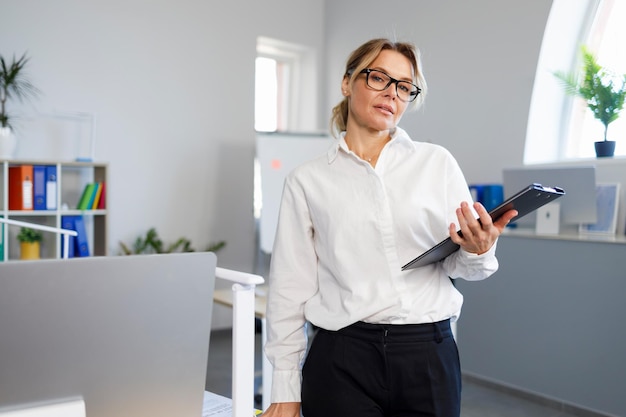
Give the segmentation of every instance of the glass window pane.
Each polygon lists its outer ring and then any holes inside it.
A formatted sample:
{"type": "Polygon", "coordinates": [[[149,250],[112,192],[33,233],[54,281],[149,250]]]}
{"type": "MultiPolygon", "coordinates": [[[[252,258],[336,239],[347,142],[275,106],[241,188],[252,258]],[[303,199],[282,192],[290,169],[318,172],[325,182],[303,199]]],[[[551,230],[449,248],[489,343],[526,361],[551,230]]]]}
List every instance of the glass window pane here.
{"type": "Polygon", "coordinates": [[[276,60],[269,58],[257,57],[255,67],[255,129],[258,131],[276,131],[278,116],[277,112],[278,106],[278,93],[277,64],[276,60]]]}
{"type": "MultiPolygon", "coordinates": [[[[623,23],[626,19],[626,1],[620,0],[604,0],[600,5],[589,35],[585,43],[593,50],[600,65],[618,74],[626,74],[626,55],[622,52],[626,43],[626,27],[623,23]]],[[[569,126],[569,138],[565,157],[570,158],[590,158],[595,157],[593,142],[604,140],[604,125],[593,116],[592,112],[588,109],[584,100],[577,98],[573,106],[569,126]]],[[[607,139],[617,141],[615,155],[626,155],[626,143],[617,139],[626,137],[626,112],[622,111],[619,118],[610,124],[607,133],[607,139]]]]}

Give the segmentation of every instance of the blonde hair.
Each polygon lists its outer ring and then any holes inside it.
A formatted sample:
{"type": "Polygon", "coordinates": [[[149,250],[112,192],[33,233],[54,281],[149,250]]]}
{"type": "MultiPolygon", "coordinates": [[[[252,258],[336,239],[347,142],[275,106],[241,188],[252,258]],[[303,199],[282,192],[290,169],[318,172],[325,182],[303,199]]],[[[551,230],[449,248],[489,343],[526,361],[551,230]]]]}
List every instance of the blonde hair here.
{"type": "MultiPolygon", "coordinates": [[[[363,69],[367,68],[378,56],[384,50],[390,50],[398,52],[405,56],[410,62],[414,70],[413,81],[421,90],[415,101],[409,104],[410,108],[415,109],[419,108],[423,103],[426,95],[427,89],[426,81],[423,74],[420,58],[420,54],[413,44],[404,42],[393,42],[388,39],[381,38],[377,39],[373,39],[360,46],[352,52],[347,61],[344,77],[349,77],[349,83],[352,84],[363,69]]],[[[338,137],[339,133],[346,130],[346,126],[348,117],[348,97],[344,97],[342,101],[333,108],[330,123],[330,129],[333,136],[338,137]]]]}

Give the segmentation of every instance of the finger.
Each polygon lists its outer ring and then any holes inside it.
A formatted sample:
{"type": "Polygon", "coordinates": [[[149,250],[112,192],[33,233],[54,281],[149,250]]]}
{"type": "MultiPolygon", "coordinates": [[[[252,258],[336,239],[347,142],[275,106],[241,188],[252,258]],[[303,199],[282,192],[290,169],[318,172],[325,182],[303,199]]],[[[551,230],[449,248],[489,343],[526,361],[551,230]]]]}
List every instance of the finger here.
{"type": "Polygon", "coordinates": [[[471,231],[474,234],[479,233],[482,229],[481,223],[476,219],[475,214],[471,209],[467,202],[462,202],[460,209],[462,214],[462,218],[458,218],[461,224],[461,228],[463,231],[463,223],[466,225],[467,229],[471,231]]]}
{"type": "Polygon", "coordinates": [[[470,230],[462,208],[463,204],[462,202],[461,207],[460,207],[456,209],[456,214],[459,227],[461,233],[464,234],[468,235],[470,232],[470,230]]]}
{"type": "Polygon", "coordinates": [[[455,243],[460,245],[463,241],[463,239],[461,235],[460,237],[458,231],[457,233],[457,228],[454,222],[449,225],[449,235],[452,241],[455,243]]]}
{"type": "Polygon", "coordinates": [[[511,220],[517,216],[518,214],[517,210],[511,209],[513,210],[509,210],[502,215],[499,219],[494,222],[494,225],[501,231],[509,224],[511,220]]]}
{"type": "Polygon", "coordinates": [[[480,221],[484,230],[488,230],[491,226],[493,222],[493,221],[489,213],[486,209],[481,203],[477,202],[473,205],[475,210],[479,216],[480,221]]]}

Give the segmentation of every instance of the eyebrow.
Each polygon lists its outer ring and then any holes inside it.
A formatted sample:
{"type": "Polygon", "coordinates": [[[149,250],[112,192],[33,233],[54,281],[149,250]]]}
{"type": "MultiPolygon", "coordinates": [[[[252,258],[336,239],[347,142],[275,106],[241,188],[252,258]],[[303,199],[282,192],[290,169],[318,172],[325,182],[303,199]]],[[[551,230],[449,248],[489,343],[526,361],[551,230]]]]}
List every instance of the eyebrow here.
{"type": "Polygon", "coordinates": [[[412,78],[397,78],[392,76],[387,70],[380,67],[369,67],[370,69],[379,71],[384,73],[391,77],[400,81],[406,81],[411,83],[415,83],[414,82],[412,78]]]}

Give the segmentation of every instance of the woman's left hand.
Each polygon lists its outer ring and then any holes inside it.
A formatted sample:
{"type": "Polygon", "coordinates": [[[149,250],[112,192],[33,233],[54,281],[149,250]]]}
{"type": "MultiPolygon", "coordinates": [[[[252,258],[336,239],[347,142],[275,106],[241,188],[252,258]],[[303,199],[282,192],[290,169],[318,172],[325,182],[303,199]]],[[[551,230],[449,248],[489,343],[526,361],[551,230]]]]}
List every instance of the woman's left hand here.
{"type": "Polygon", "coordinates": [[[467,252],[478,254],[482,254],[488,251],[509,222],[519,213],[515,210],[510,210],[505,213],[496,221],[492,221],[491,217],[482,204],[475,202],[473,207],[479,216],[480,221],[474,217],[474,214],[467,202],[462,202],[460,207],[456,211],[457,216],[460,226],[461,236],[457,233],[456,226],[453,222],[449,228],[450,236],[453,242],[459,245],[467,252]]]}

